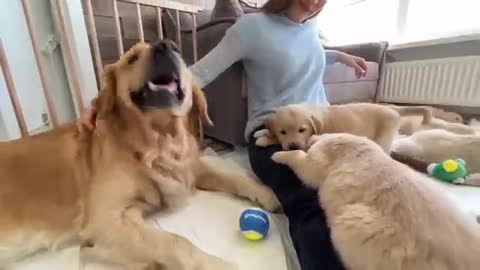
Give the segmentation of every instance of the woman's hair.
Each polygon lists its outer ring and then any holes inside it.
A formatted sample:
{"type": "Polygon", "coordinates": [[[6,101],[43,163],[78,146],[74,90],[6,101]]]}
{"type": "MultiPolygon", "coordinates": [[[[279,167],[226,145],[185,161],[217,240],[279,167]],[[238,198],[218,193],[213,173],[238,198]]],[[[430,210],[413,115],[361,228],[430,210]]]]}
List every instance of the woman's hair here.
{"type": "Polygon", "coordinates": [[[262,8],[262,11],[266,13],[280,13],[284,11],[290,6],[291,2],[291,0],[268,0],[264,5],[262,8]]]}

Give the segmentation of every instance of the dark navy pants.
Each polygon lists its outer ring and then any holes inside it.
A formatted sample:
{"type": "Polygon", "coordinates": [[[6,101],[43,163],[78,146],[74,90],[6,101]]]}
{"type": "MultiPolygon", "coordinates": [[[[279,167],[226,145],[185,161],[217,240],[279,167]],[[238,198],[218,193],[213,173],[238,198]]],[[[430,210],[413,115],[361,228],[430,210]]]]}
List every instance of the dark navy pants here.
{"type": "Polygon", "coordinates": [[[319,206],[317,192],[304,186],[291,170],[287,167],[276,163],[271,160],[271,156],[276,152],[281,150],[280,146],[262,147],[255,146],[255,139],[251,138],[249,146],[249,159],[253,170],[263,183],[272,189],[281,203],[285,213],[289,220],[290,226],[289,230],[297,253],[302,270],[345,270],[331,243],[329,227],[328,228],[323,210],[319,206]]]}

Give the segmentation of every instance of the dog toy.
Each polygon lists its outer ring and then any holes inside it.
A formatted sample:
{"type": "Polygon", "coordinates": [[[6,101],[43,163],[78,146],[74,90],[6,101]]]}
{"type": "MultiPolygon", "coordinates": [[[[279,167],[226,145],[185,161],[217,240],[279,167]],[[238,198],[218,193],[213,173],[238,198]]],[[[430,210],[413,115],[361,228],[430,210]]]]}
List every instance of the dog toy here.
{"type": "Polygon", "coordinates": [[[468,174],[465,165],[465,161],[461,159],[449,159],[438,163],[432,163],[427,167],[427,171],[429,175],[437,179],[448,183],[459,184],[465,184],[465,179],[468,174]]]}
{"type": "Polygon", "coordinates": [[[269,219],[267,214],[263,211],[257,208],[250,208],[243,211],[240,216],[239,223],[240,229],[244,237],[249,240],[253,241],[257,241],[262,239],[266,237],[269,229],[269,219]]]}

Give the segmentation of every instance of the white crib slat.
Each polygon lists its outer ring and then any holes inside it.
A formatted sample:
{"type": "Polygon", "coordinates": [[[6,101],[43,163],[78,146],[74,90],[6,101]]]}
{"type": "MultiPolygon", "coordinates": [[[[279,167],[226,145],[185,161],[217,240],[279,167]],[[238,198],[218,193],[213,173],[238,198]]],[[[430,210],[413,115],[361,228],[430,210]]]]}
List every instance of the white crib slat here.
{"type": "Polygon", "coordinates": [[[36,32],[33,28],[33,24],[32,19],[30,6],[27,0],[22,0],[22,4],[24,13],[31,42],[34,53],[35,61],[38,69],[43,92],[46,102],[48,112],[51,123],[53,127],[58,126],[58,117],[54,105],[53,99],[50,92],[50,86],[47,79],[46,71],[42,62],[41,54],[40,49],[37,43],[37,39],[36,32]]]}
{"type": "Polygon", "coordinates": [[[20,102],[16,92],[15,86],[13,82],[13,78],[11,72],[1,39],[0,40],[0,65],[7,88],[8,93],[13,107],[15,116],[20,130],[21,136],[25,137],[29,135],[25,120],[22,111],[20,102]]]}

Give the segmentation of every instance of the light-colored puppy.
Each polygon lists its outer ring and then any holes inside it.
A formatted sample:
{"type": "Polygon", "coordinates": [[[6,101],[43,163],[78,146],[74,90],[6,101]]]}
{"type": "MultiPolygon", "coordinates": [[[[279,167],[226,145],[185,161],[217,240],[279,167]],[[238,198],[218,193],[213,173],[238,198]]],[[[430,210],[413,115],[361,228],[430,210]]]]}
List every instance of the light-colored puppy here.
{"type": "Polygon", "coordinates": [[[403,116],[401,120],[400,134],[406,135],[410,135],[422,130],[442,129],[458,134],[476,134],[480,132],[480,128],[473,127],[462,123],[458,123],[448,122],[442,119],[432,118],[426,121],[420,116],[412,116],[403,116]]]}
{"type": "Polygon", "coordinates": [[[466,122],[465,121],[463,117],[459,114],[455,112],[447,111],[443,109],[432,107],[433,116],[438,119],[441,119],[447,122],[454,123],[458,123],[462,124],[466,122]]]}
{"type": "Polygon", "coordinates": [[[394,161],[377,145],[366,138],[347,134],[327,134],[313,137],[313,144],[307,153],[302,150],[279,152],[271,156],[275,161],[289,166],[307,186],[318,190],[320,203],[325,211],[333,243],[348,270],[475,270],[480,268],[480,228],[473,218],[464,213],[453,204],[445,194],[440,184],[398,162],[394,161]]]}
{"type": "Polygon", "coordinates": [[[256,144],[259,146],[266,146],[276,144],[281,144],[284,150],[288,150],[305,149],[308,141],[312,135],[317,135],[327,133],[349,133],[361,136],[365,136],[376,142],[387,152],[389,152],[393,139],[397,136],[400,124],[400,115],[420,114],[426,119],[431,119],[431,110],[425,107],[405,107],[385,106],[376,104],[364,103],[357,103],[353,104],[325,106],[302,104],[291,105],[280,108],[268,118],[265,124],[267,129],[258,131],[253,135],[257,139],[256,144]]]}
{"type": "Polygon", "coordinates": [[[416,159],[430,163],[452,158],[460,158],[466,161],[467,167],[471,173],[480,173],[480,135],[462,135],[453,133],[443,130],[438,129],[436,130],[426,130],[417,132],[410,136],[396,140],[393,144],[392,150],[400,154],[406,155],[416,159]]]}
{"type": "MultiPolygon", "coordinates": [[[[437,119],[440,119],[450,123],[465,123],[465,121],[463,117],[459,114],[455,112],[447,111],[443,109],[435,107],[428,106],[424,106],[430,108],[432,112],[432,116],[437,119]]],[[[411,107],[409,106],[405,106],[395,105],[387,103],[380,103],[380,104],[388,106],[401,107],[411,107]]]]}

